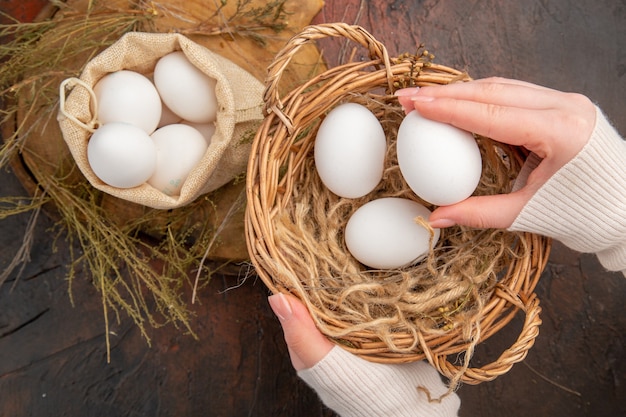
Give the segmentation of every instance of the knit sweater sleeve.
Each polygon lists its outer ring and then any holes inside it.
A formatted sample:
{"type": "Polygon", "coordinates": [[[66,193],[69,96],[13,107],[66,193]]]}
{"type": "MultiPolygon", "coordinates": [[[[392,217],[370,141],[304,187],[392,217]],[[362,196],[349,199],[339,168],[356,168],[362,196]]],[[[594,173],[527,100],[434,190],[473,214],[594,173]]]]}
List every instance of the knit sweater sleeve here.
{"type": "Polygon", "coordinates": [[[313,367],[299,372],[299,376],[316,391],[323,403],[343,417],[453,417],[457,415],[461,399],[453,392],[448,394],[448,389],[435,369],[424,361],[402,364],[385,365],[368,361],[350,353],[336,345],[324,358],[313,367]]]}
{"type": "Polygon", "coordinates": [[[611,125],[600,109],[596,108],[596,126],[588,142],[578,155],[565,165],[540,188],[522,210],[511,226],[510,230],[531,232],[554,238],[574,250],[585,253],[595,253],[603,266],[612,271],[622,271],[626,276],[626,142],[611,125]]]}

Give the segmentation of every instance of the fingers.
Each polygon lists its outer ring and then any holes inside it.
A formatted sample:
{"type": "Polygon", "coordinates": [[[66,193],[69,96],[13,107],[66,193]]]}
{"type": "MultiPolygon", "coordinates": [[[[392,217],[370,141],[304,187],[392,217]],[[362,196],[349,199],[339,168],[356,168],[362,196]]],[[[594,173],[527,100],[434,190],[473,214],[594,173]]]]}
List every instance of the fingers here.
{"type": "Polygon", "coordinates": [[[395,94],[399,99],[406,112],[413,110],[411,99],[416,97],[449,98],[518,107],[540,109],[553,107],[562,103],[561,92],[524,81],[493,77],[466,82],[460,82],[436,86],[413,87],[397,90],[395,94]]]}
{"type": "Polygon", "coordinates": [[[549,151],[544,138],[536,133],[549,131],[553,128],[553,121],[557,108],[564,102],[563,93],[522,81],[499,78],[491,78],[468,82],[462,82],[445,85],[397,90],[396,94],[405,112],[415,109],[426,118],[453,125],[459,128],[503,142],[519,146],[524,146],[542,157],[546,157],[549,151]]]}
{"type": "Polygon", "coordinates": [[[543,137],[536,132],[548,132],[554,128],[555,111],[548,109],[530,109],[445,97],[435,99],[426,101],[414,100],[414,107],[422,116],[437,121],[453,125],[461,129],[475,133],[502,142],[518,146],[523,146],[544,158],[549,152],[543,137]]]}
{"type": "Polygon", "coordinates": [[[460,82],[439,86],[429,86],[420,88],[416,96],[440,98],[454,98],[460,100],[466,100],[481,103],[488,103],[503,106],[532,109],[543,109],[554,108],[562,103],[562,97],[564,93],[521,81],[498,78],[490,78],[467,82],[460,82]]]}
{"type": "Polygon", "coordinates": [[[429,222],[432,227],[448,227],[454,225],[460,225],[478,228],[509,228],[529,198],[526,196],[527,190],[523,190],[515,193],[490,196],[471,197],[459,203],[452,205],[439,207],[434,210],[429,218],[429,222]]]}
{"type": "Polygon", "coordinates": [[[425,117],[448,124],[507,143],[526,147],[544,157],[546,152],[540,148],[536,132],[552,128],[553,109],[563,102],[562,93],[526,82],[501,78],[490,78],[469,82],[462,82],[445,85],[400,90],[396,93],[405,111],[416,109],[425,117]]]}
{"type": "Polygon", "coordinates": [[[579,94],[566,93],[522,81],[499,78],[490,78],[475,81],[454,83],[446,85],[403,89],[396,92],[399,101],[405,112],[415,109],[424,117],[452,125],[506,143],[527,148],[543,158],[557,157],[560,165],[570,159],[582,148],[587,141],[595,124],[595,107],[589,99],[579,94]]]}
{"type": "Polygon", "coordinates": [[[512,79],[501,77],[490,77],[473,80],[472,82],[479,83],[496,83],[505,84],[520,85],[532,88],[547,90],[554,91],[559,91],[557,90],[551,89],[547,87],[542,86],[529,82],[516,79],[512,79]]]}
{"type": "Polygon", "coordinates": [[[407,114],[414,109],[414,103],[411,97],[416,94],[419,88],[405,88],[407,89],[398,90],[396,93],[399,102],[402,107],[405,114],[407,114]]]}
{"type": "Polygon", "coordinates": [[[316,327],[307,309],[296,297],[282,293],[278,293],[268,297],[269,304],[281,323],[288,348],[292,364],[297,371],[304,369],[310,368],[326,356],[334,346],[316,327]]]}

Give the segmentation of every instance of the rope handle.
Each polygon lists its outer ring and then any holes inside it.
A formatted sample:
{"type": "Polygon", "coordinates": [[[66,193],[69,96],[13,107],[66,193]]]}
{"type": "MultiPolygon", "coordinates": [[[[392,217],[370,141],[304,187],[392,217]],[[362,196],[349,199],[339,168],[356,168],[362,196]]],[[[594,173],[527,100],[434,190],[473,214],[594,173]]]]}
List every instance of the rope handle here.
{"type": "Polygon", "coordinates": [[[327,23],[323,24],[306,26],[300,33],[290,39],[284,47],[278,52],[273,61],[268,67],[268,75],[265,82],[266,88],[264,94],[265,110],[266,114],[272,111],[282,110],[283,106],[279,92],[278,86],[283,73],[296,52],[307,43],[320,39],[330,37],[344,37],[367,48],[372,59],[381,59],[387,70],[387,77],[390,89],[393,89],[390,59],[385,46],[374,38],[370,33],[360,26],[343,23],[327,23]]]}
{"type": "Polygon", "coordinates": [[[60,99],[59,104],[59,109],[60,115],[70,120],[82,128],[92,133],[95,131],[99,124],[97,120],[98,108],[96,95],[93,89],[86,83],[80,79],[75,77],[71,77],[61,82],[59,89],[59,95],[60,99]],[[65,107],[66,105],[67,93],[77,86],[79,86],[87,90],[91,97],[94,108],[91,119],[87,122],[83,122],[67,111],[65,107]]]}
{"type": "Polygon", "coordinates": [[[473,385],[493,380],[497,377],[508,372],[514,364],[524,360],[539,333],[539,327],[542,322],[540,318],[541,309],[538,297],[533,292],[524,302],[517,296],[505,291],[498,290],[500,297],[514,304],[525,313],[525,319],[522,331],[515,342],[494,361],[479,368],[473,368],[455,365],[449,362],[446,355],[432,355],[426,352],[427,360],[443,375],[455,382],[461,382],[473,385]]]}

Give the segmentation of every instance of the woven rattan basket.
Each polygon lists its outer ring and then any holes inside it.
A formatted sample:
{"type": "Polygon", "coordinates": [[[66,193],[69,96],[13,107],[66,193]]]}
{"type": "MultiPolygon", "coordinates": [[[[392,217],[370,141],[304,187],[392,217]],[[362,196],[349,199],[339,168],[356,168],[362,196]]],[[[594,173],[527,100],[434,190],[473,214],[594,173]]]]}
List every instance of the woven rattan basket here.
{"type": "MultiPolygon", "coordinates": [[[[458,227],[444,230],[437,248],[422,264],[395,271],[369,271],[350,256],[343,243],[342,229],[352,210],[372,198],[391,195],[417,199],[397,176],[393,154],[388,154],[384,184],[367,196],[352,202],[334,196],[321,185],[314,168],[312,151],[317,128],[327,112],[341,102],[354,101],[364,104],[378,116],[386,130],[389,149],[393,149],[394,131],[402,117],[402,111],[393,94],[398,88],[466,81],[470,79],[464,72],[433,63],[428,53],[390,58],[385,47],[361,27],[336,23],[310,26],[291,39],[277,55],[269,69],[265,93],[265,118],[254,140],[247,173],[246,236],[249,254],[259,276],[271,291],[292,293],[305,303],[321,331],[345,349],[368,360],[381,363],[401,363],[426,359],[446,377],[472,384],[487,381],[507,372],[514,363],[523,360],[538,334],[540,307],[534,289],[547,260],[550,248],[550,240],[533,234],[475,230],[458,227]],[[282,95],[278,89],[282,73],[302,46],[321,38],[345,38],[369,52],[370,60],[348,63],[330,69],[282,95]],[[431,273],[447,277],[460,276],[459,281],[471,283],[456,302],[435,306],[432,313],[412,315],[412,308],[427,287],[413,285],[391,300],[386,296],[387,286],[400,286],[418,275],[431,273]],[[475,346],[503,328],[520,310],[526,315],[518,339],[494,361],[479,368],[468,366],[475,346]],[[465,273],[481,263],[491,265],[479,281],[465,273]],[[464,258],[463,264],[456,267],[447,257],[464,258]],[[454,239],[465,240],[462,248],[453,250],[454,239]]],[[[479,138],[483,161],[483,176],[477,194],[508,192],[527,154],[523,149],[499,144],[487,138],[479,138]],[[503,185],[493,186],[492,177],[506,178],[503,185]]]]}

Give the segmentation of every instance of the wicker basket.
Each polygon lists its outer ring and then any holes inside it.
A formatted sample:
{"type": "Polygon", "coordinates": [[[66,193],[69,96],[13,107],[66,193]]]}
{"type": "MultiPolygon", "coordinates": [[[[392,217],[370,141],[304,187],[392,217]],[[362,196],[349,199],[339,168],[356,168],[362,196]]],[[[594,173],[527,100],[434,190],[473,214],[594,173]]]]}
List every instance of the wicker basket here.
{"type": "MultiPolygon", "coordinates": [[[[394,325],[382,335],[375,328],[377,324],[359,321],[353,310],[362,304],[368,312],[379,307],[378,291],[384,291],[385,282],[410,277],[416,272],[413,266],[400,271],[370,272],[350,256],[342,245],[342,227],[349,216],[333,213],[342,200],[319,185],[312,160],[312,150],[318,125],[331,108],[344,101],[360,101],[381,118],[394,109],[401,115],[401,108],[392,95],[396,89],[411,85],[420,86],[470,80],[465,73],[432,62],[426,54],[389,58],[386,48],[361,27],[335,23],[307,27],[280,51],[269,68],[264,98],[266,116],[254,140],[247,172],[247,193],[248,203],[245,219],[248,252],[259,276],[272,292],[289,292],[300,298],[307,306],[321,331],[344,348],[368,360],[381,363],[402,363],[426,359],[446,377],[472,384],[490,380],[508,371],[513,364],[524,359],[538,333],[540,307],[534,289],[549,255],[550,241],[540,236],[524,233],[496,232],[508,239],[505,247],[489,248],[490,244],[466,245],[466,252],[486,255],[490,262],[502,258],[499,270],[489,272],[494,277],[473,288],[478,292],[478,311],[461,312],[460,303],[456,305],[457,316],[448,313],[449,306],[440,306],[441,317],[432,319],[438,323],[429,331],[394,325]],[[367,49],[371,57],[369,61],[354,62],[331,68],[282,96],[278,88],[282,73],[302,45],[327,37],[345,38],[367,49]],[[507,325],[520,310],[526,314],[518,339],[492,363],[476,368],[468,366],[474,347],[507,325]],[[356,303],[341,295],[343,274],[349,277],[349,284],[370,288],[371,299],[356,303]],[[452,363],[452,356],[462,358],[460,363],[452,363]],[[334,274],[334,279],[330,285],[327,279],[334,274]]],[[[500,144],[482,137],[479,144],[490,173],[502,171],[512,182],[527,155],[523,149],[500,144]]],[[[362,204],[369,199],[391,194],[390,190],[383,187],[353,204],[362,204]]],[[[437,258],[446,257],[446,248],[440,248],[429,257],[430,267],[437,269],[437,258]]],[[[471,236],[472,230],[461,228],[446,233],[471,236]]],[[[404,183],[393,195],[409,195],[410,191],[404,183]]],[[[509,192],[511,184],[501,189],[486,189],[485,193],[509,192]]],[[[386,317],[377,316],[374,321],[385,322],[386,317]]],[[[387,127],[397,122],[387,120],[387,127]]],[[[411,304],[403,299],[398,304],[411,304]]]]}

